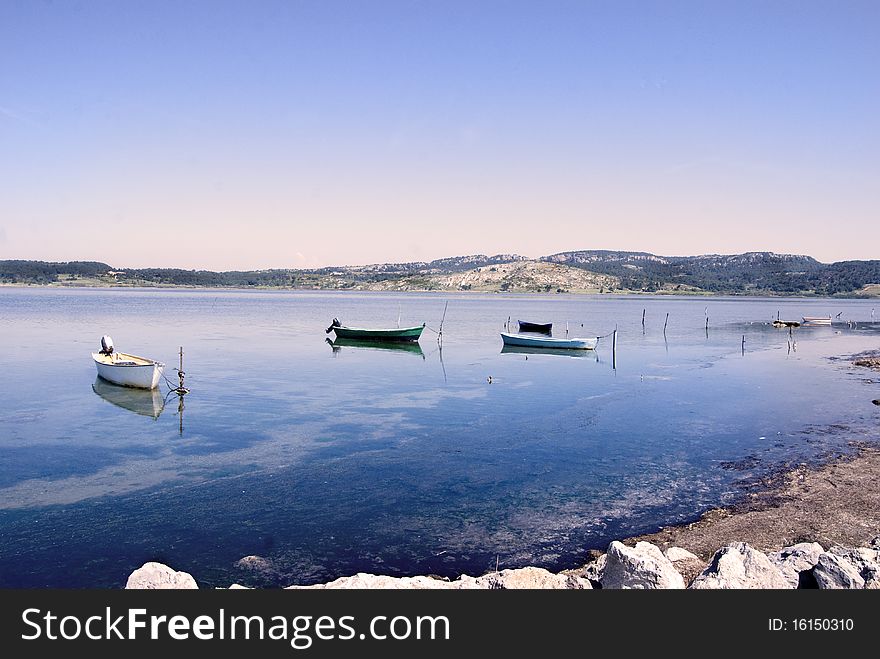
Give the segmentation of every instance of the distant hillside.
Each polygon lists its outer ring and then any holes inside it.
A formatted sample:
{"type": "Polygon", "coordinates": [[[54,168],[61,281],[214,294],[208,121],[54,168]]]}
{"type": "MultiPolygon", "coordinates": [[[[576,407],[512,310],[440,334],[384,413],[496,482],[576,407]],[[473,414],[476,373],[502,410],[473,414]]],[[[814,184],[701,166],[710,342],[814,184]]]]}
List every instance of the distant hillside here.
{"type": "Polygon", "coordinates": [[[666,292],[727,294],[880,295],[880,260],[852,261],[824,264],[808,256],[757,252],[734,255],[709,255],[682,257],[669,257],[640,252],[586,250],[559,253],[533,260],[517,255],[474,255],[443,258],[436,261],[330,267],[310,270],[288,269],[219,272],[162,268],[124,269],[97,262],[54,263],[16,260],[0,261],[0,284],[44,284],[68,286],[171,286],[353,290],[402,290],[549,292],[666,292]]]}
{"type": "Polygon", "coordinates": [[[540,260],[566,264],[596,272],[620,277],[623,289],[649,292],[680,285],[714,293],[754,294],[773,293],[830,295],[855,293],[869,284],[880,283],[880,261],[849,261],[825,265],[808,256],[757,252],[734,255],[707,255],[687,257],[665,257],[639,252],[577,251],[554,254],[540,260]]]}
{"type": "Polygon", "coordinates": [[[430,269],[398,278],[379,281],[358,283],[353,288],[361,290],[394,290],[399,291],[416,290],[504,292],[551,292],[596,293],[619,288],[619,281],[617,277],[595,273],[567,265],[530,260],[519,260],[511,262],[500,263],[459,271],[435,272],[430,269]]]}
{"type": "Polygon", "coordinates": [[[313,271],[322,274],[341,271],[365,273],[377,273],[410,275],[416,273],[434,274],[459,272],[480,267],[527,260],[527,257],[516,255],[497,255],[493,256],[479,255],[471,255],[443,258],[428,262],[389,263],[360,266],[340,266],[324,268],[313,271]]]}
{"type": "Polygon", "coordinates": [[[103,276],[112,268],[105,263],[79,261],[62,263],[20,260],[6,260],[0,262],[0,283],[48,284],[57,282],[61,278],[91,278],[103,276]]]}

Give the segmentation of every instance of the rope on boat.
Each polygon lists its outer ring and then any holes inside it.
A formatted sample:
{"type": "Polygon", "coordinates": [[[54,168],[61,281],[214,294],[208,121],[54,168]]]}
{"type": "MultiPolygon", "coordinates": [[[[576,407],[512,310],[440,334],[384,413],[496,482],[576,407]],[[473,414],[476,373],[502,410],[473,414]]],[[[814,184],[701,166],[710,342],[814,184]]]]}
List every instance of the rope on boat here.
{"type": "Polygon", "coordinates": [[[610,332],[605,335],[599,336],[596,337],[597,342],[602,339],[612,336],[614,333],[614,331],[610,332]]]}
{"type": "Polygon", "coordinates": [[[442,329],[448,307],[448,301],[445,302],[444,310],[443,315],[440,322],[439,331],[429,327],[426,323],[422,326],[438,335],[438,342],[442,342],[442,329]]]}
{"type": "Polygon", "coordinates": [[[163,372],[162,376],[170,390],[174,391],[177,387],[177,386],[173,384],[163,372]]]}
{"type": "Polygon", "coordinates": [[[162,375],[170,390],[177,393],[180,397],[190,392],[184,385],[185,372],[183,370],[183,348],[181,345],[179,353],[180,360],[178,369],[174,369],[177,371],[179,379],[179,383],[176,387],[165,375],[163,371],[162,375]]]}
{"type": "Polygon", "coordinates": [[[181,385],[183,384],[178,385],[169,380],[163,371],[162,376],[166,383],[169,388],[169,394],[172,392],[180,395],[184,395],[190,391],[186,388],[181,385]]]}

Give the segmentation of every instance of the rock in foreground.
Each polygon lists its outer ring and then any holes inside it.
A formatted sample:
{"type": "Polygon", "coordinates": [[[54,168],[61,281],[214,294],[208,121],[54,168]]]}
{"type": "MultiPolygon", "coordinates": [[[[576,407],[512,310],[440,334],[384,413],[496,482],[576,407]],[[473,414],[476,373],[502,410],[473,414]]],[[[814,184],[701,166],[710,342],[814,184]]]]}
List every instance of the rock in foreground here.
{"type": "Polygon", "coordinates": [[[716,551],[710,564],[701,574],[696,577],[690,588],[695,589],[789,589],[793,587],[785,578],[780,570],[761,552],[744,543],[733,543],[716,551]]]}
{"type": "Polygon", "coordinates": [[[517,569],[508,569],[478,577],[463,575],[455,581],[450,581],[423,576],[407,577],[395,577],[362,573],[337,579],[329,583],[310,586],[291,586],[290,589],[587,589],[591,588],[589,581],[572,575],[556,574],[534,566],[517,569]]]}
{"type": "Polygon", "coordinates": [[[836,546],[821,555],[813,573],[819,588],[826,589],[841,589],[880,588],[880,557],[877,550],[873,548],[847,548],[836,546]]]}
{"type": "Polygon", "coordinates": [[[791,588],[797,588],[807,586],[815,587],[815,580],[811,572],[818,562],[820,556],[824,550],[819,543],[801,543],[785,548],[779,552],[772,553],[767,557],[779,569],[791,588]]]}
{"type": "MultiPolygon", "coordinates": [[[[606,553],[594,558],[592,562],[577,570],[555,573],[539,567],[527,567],[493,572],[477,577],[462,575],[456,580],[426,576],[396,577],[363,573],[342,577],[328,583],[305,586],[295,585],[289,589],[445,589],[454,590],[493,589],[680,589],[685,588],[684,570],[690,576],[703,564],[695,554],[679,547],[668,547],[664,553],[655,545],[642,541],[631,547],[614,540],[606,553]]],[[[866,547],[835,546],[825,552],[819,543],[806,542],[786,547],[768,556],[743,542],[732,543],[718,550],[709,564],[689,583],[691,589],[789,589],[802,588],[845,589],[880,589],[880,535],[866,547]]],[[[199,586],[191,575],[159,563],[149,562],[131,573],[125,587],[129,589],[195,589],[199,586]]],[[[237,566],[261,572],[270,562],[252,555],[241,560],[237,566]]],[[[235,583],[230,588],[245,588],[235,583]]]]}
{"type": "Polygon", "coordinates": [[[175,570],[163,564],[155,562],[147,562],[129,576],[125,588],[128,589],[199,589],[196,581],[189,573],[175,570]]]}
{"type": "Polygon", "coordinates": [[[633,549],[619,542],[613,541],[609,547],[604,568],[598,577],[603,589],[685,589],[684,579],[671,562],[656,545],[639,541],[633,549]]]}

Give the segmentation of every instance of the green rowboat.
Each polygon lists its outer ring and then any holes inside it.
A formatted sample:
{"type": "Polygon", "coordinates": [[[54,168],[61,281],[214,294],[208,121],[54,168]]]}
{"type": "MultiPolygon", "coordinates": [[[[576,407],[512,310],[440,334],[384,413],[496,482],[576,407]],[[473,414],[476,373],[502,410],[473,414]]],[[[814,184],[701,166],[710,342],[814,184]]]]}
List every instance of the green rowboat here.
{"type": "Polygon", "coordinates": [[[335,332],[337,339],[351,339],[388,342],[418,342],[425,325],[401,328],[358,328],[342,326],[338,319],[334,318],[333,322],[325,333],[335,332]]]}

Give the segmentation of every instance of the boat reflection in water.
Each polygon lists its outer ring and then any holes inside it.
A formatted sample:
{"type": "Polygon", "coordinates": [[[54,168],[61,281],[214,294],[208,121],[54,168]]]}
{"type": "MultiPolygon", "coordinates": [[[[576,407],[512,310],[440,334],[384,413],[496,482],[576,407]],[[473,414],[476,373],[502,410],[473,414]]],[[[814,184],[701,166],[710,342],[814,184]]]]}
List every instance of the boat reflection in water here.
{"type": "Polygon", "coordinates": [[[334,341],[328,338],[324,340],[331,346],[334,355],[338,354],[343,347],[349,348],[373,350],[402,353],[407,353],[420,356],[425,360],[425,356],[418,342],[386,341],[353,339],[349,338],[336,338],[334,341]]]}
{"type": "Polygon", "coordinates": [[[552,355],[573,358],[589,358],[598,362],[599,360],[598,352],[594,350],[568,349],[507,345],[502,345],[501,354],[545,355],[552,355]]]}
{"type": "Polygon", "coordinates": [[[116,406],[141,415],[157,419],[164,409],[165,401],[158,388],[154,389],[137,389],[115,385],[98,376],[92,386],[94,392],[104,400],[116,406]]]}

